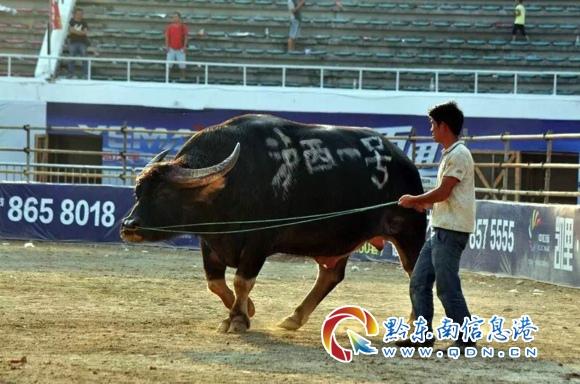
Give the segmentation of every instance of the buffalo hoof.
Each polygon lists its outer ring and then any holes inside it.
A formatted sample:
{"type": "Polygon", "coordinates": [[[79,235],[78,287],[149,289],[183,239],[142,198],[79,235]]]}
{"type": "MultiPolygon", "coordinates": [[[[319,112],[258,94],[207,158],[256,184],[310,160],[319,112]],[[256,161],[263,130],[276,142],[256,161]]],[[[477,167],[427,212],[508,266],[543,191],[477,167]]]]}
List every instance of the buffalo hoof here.
{"type": "Polygon", "coordinates": [[[227,333],[228,330],[230,326],[230,318],[228,317],[221,322],[216,331],[219,333],[227,333]]]}
{"type": "Polygon", "coordinates": [[[255,307],[253,302],[249,297],[248,299],[248,315],[250,318],[254,316],[255,314],[255,307]]]}
{"type": "Polygon", "coordinates": [[[238,316],[233,317],[230,321],[229,327],[227,332],[230,333],[242,333],[246,332],[249,328],[250,322],[249,324],[249,320],[246,316],[240,315],[236,315],[238,316]]]}
{"type": "Polygon", "coordinates": [[[295,315],[293,315],[288,317],[278,324],[278,327],[288,330],[298,330],[302,325],[295,315]]]}

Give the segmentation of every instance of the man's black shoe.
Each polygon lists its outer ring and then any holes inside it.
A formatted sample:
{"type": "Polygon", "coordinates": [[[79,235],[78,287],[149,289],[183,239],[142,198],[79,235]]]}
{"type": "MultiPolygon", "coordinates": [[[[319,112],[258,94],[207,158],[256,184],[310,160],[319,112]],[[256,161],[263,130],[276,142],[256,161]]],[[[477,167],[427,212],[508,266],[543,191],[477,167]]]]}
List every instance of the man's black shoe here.
{"type": "Polygon", "coordinates": [[[396,347],[411,347],[415,348],[424,347],[433,347],[434,345],[434,341],[433,339],[429,340],[424,340],[426,341],[421,343],[419,342],[413,342],[409,339],[404,339],[406,340],[400,340],[395,342],[396,347]]]}

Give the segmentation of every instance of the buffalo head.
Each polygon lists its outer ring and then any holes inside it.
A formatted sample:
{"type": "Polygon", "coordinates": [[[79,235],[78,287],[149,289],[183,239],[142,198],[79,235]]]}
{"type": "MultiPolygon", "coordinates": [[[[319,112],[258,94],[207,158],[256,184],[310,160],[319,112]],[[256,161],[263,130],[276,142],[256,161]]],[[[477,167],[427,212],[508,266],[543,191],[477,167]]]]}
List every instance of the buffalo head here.
{"type": "Polygon", "coordinates": [[[194,223],[196,216],[192,211],[196,209],[206,209],[214,196],[225,187],[227,174],[236,165],[240,151],[240,144],[237,143],[232,153],[220,163],[204,168],[188,168],[186,160],[179,158],[169,161],[163,161],[168,151],[164,151],[153,158],[147,165],[137,179],[135,190],[136,203],[128,215],[122,221],[120,233],[122,239],[129,242],[156,241],[167,239],[176,235],[172,230],[187,230],[186,225],[194,223]]]}

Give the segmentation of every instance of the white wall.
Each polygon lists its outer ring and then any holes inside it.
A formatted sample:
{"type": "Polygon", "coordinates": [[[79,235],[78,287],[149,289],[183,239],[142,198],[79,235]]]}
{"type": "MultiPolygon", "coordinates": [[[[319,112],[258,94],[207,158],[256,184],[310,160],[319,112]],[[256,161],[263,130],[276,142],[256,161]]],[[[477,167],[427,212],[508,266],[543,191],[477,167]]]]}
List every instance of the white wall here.
{"type": "Polygon", "coordinates": [[[576,96],[522,95],[486,95],[402,92],[335,90],[272,87],[240,87],[230,86],[140,83],[108,82],[88,82],[80,80],[57,80],[52,83],[32,79],[0,78],[0,99],[34,102],[62,102],[100,104],[135,105],[172,108],[180,108],[196,110],[209,108],[222,109],[239,109],[271,111],[326,112],[336,112],[425,115],[427,108],[437,103],[453,98],[459,102],[466,115],[472,117],[520,118],[566,120],[580,120],[580,97],[576,96]]]}
{"type": "MultiPolygon", "coordinates": [[[[41,101],[22,101],[2,100],[4,96],[0,85],[0,127],[21,127],[28,124],[33,127],[46,127],[46,103],[41,101]]],[[[23,148],[26,146],[26,134],[23,129],[15,130],[10,130],[0,129],[0,147],[23,148]]],[[[6,152],[0,151],[0,162],[26,162],[26,156],[24,152],[6,152]]],[[[31,146],[34,146],[34,135],[46,133],[44,131],[35,131],[31,136],[31,146]]]]}

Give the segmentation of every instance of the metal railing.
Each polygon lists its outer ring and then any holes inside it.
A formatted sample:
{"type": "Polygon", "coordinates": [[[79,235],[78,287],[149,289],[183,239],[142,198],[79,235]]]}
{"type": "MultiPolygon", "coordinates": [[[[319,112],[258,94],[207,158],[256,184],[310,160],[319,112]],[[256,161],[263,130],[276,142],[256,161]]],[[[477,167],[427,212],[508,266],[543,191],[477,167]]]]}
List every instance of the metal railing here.
{"type": "MultiPolygon", "coordinates": [[[[0,163],[0,175],[4,180],[37,181],[57,182],[118,184],[131,185],[143,168],[132,163],[131,158],[151,158],[156,154],[141,152],[131,152],[127,150],[131,145],[132,133],[159,133],[159,130],[140,128],[130,128],[125,125],[119,128],[50,127],[49,129],[60,132],[105,133],[120,133],[123,141],[122,149],[118,151],[107,150],[97,151],[53,149],[31,147],[34,132],[45,132],[47,128],[25,127],[0,127],[0,130],[21,130],[26,136],[26,145],[22,147],[0,147],[0,152],[24,153],[26,162],[14,163],[6,162],[0,163]],[[32,161],[34,154],[68,154],[114,158],[121,164],[112,166],[67,164],[59,164],[32,161]]],[[[499,169],[503,177],[502,187],[491,186],[484,188],[476,188],[476,192],[484,193],[494,196],[502,196],[505,201],[508,195],[523,196],[544,196],[544,202],[548,203],[550,197],[580,197],[580,191],[550,191],[551,169],[580,170],[580,163],[555,163],[551,162],[553,151],[553,140],[580,140],[580,133],[547,133],[520,135],[506,134],[462,137],[466,142],[499,141],[504,143],[503,155],[504,162],[476,162],[476,169],[492,168],[499,169]],[[507,161],[510,150],[509,142],[520,140],[540,140],[546,142],[546,162],[511,162],[507,161]],[[509,189],[507,173],[509,169],[541,169],[546,171],[543,190],[509,189]]],[[[439,163],[416,162],[416,145],[418,141],[433,141],[431,136],[415,136],[413,132],[408,135],[384,136],[394,142],[410,141],[408,154],[416,163],[417,167],[421,169],[438,167],[439,163]]],[[[189,136],[196,131],[184,130],[166,132],[176,136],[189,136]]]]}
{"type": "MultiPolygon", "coordinates": [[[[302,65],[270,64],[221,63],[212,62],[186,61],[186,67],[197,68],[201,74],[197,82],[202,85],[219,84],[223,79],[219,74],[220,69],[229,68],[238,69],[240,77],[238,86],[255,86],[261,84],[248,81],[249,70],[260,70],[269,69],[280,73],[275,83],[282,87],[288,87],[291,70],[308,70],[316,72],[317,84],[312,86],[319,88],[337,88],[328,85],[334,76],[332,72],[351,72],[353,81],[352,89],[367,90],[366,86],[374,81],[369,74],[391,74],[394,78],[394,86],[392,91],[401,91],[402,74],[426,75],[429,82],[426,92],[440,93],[444,84],[454,85],[457,81],[449,80],[448,84],[441,80],[442,75],[469,75],[473,77],[472,81],[461,82],[470,84],[470,90],[461,93],[481,93],[482,85],[482,77],[487,76],[495,77],[494,81],[499,81],[504,85],[509,85],[510,92],[516,94],[521,93],[521,78],[525,76],[541,76],[550,78],[549,94],[558,96],[558,89],[564,77],[580,77],[580,72],[568,71],[522,71],[463,69],[436,69],[394,68],[334,66],[302,65]]],[[[135,69],[136,64],[156,64],[164,66],[164,77],[163,82],[167,83],[171,82],[170,73],[170,67],[173,63],[163,60],[155,60],[120,58],[73,57],[67,56],[60,57],[18,54],[0,54],[0,63],[6,59],[6,77],[13,77],[13,61],[27,59],[34,60],[42,59],[50,62],[57,61],[75,61],[87,63],[87,79],[95,82],[94,71],[95,63],[123,66],[123,81],[130,82],[135,80],[135,71],[143,69],[135,69]]]]}
{"type": "Polygon", "coordinates": [[[70,164],[48,163],[38,163],[34,162],[29,164],[24,163],[4,162],[0,162],[0,173],[5,181],[22,181],[23,176],[26,181],[30,181],[33,176],[36,182],[61,183],[88,184],[103,184],[110,185],[119,184],[119,180],[134,180],[141,171],[142,167],[127,167],[124,169],[120,166],[77,165],[70,164]],[[122,176],[124,171],[126,176],[122,176]]]}
{"type": "MultiPolygon", "coordinates": [[[[501,188],[476,188],[476,192],[484,193],[503,196],[503,200],[507,200],[507,195],[524,196],[544,196],[544,203],[548,203],[550,197],[575,197],[580,198],[580,191],[550,191],[551,175],[551,169],[563,169],[580,170],[580,163],[552,163],[553,147],[554,140],[576,140],[580,139],[580,133],[556,133],[547,132],[543,134],[520,134],[516,135],[507,133],[503,133],[498,135],[489,135],[475,136],[464,135],[461,139],[467,142],[499,141],[503,142],[503,161],[491,163],[487,162],[479,162],[475,163],[476,169],[481,168],[500,168],[503,183],[501,188]],[[508,155],[510,151],[510,141],[546,141],[546,161],[534,163],[530,162],[508,162],[508,155]],[[528,191],[508,188],[508,179],[507,175],[508,169],[542,169],[546,171],[544,179],[544,186],[543,190],[528,191]]],[[[422,141],[432,141],[432,136],[414,136],[409,140],[422,141]]],[[[423,163],[415,165],[419,168],[429,168],[438,167],[439,163],[423,163]]],[[[580,154],[580,147],[578,151],[580,154]]]]}
{"type": "MultiPolygon", "coordinates": [[[[140,128],[129,128],[125,125],[119,128],[87,128],[52,126],[48,130],[61,132],[94,133],[121,133],[123,142],[121,151],[101,151],[35,148],[31,147],[34,132],[46,132],[47,128],[39,127],[31,127],[26,125],[22,127],[0,127],[0,130],[19,130],[24,131],[26,138],[26,144],[23,148],[7,147],[0,147],[0,152],[10,152],[25,153],[26,163],[10,163],[6,162],[0,163],[0,174],[22,174],[26,181],[31,181],[31,176],[38,175],[70,178],[74,181],[80,178],[96,179],[121,180],[124,185],[133,181],[143,168],[129,165],[131,158],[153,158],[155,154],[143,152],[128,152],[130,137],[133,133],[159,133],[159,130],[140,128]],[[72,155],[95,156],[114,158],[118,158],[122,166],[109,166],[60,164],[32,161],[33,154],[67,154],[72,155]],[[110,174],[99,175],[100,171],[111,171],[110,174]],[[9,170],[8,168],[19,168],[20,171],[9,170]],[[46,170],[47,168],[56,170],[46,170]],[[99,171],[94,173],[90,171],[99,171]]],[[[196,131],[182,129],[169,132],[172,136],[191,136],[196,131]]]]}

